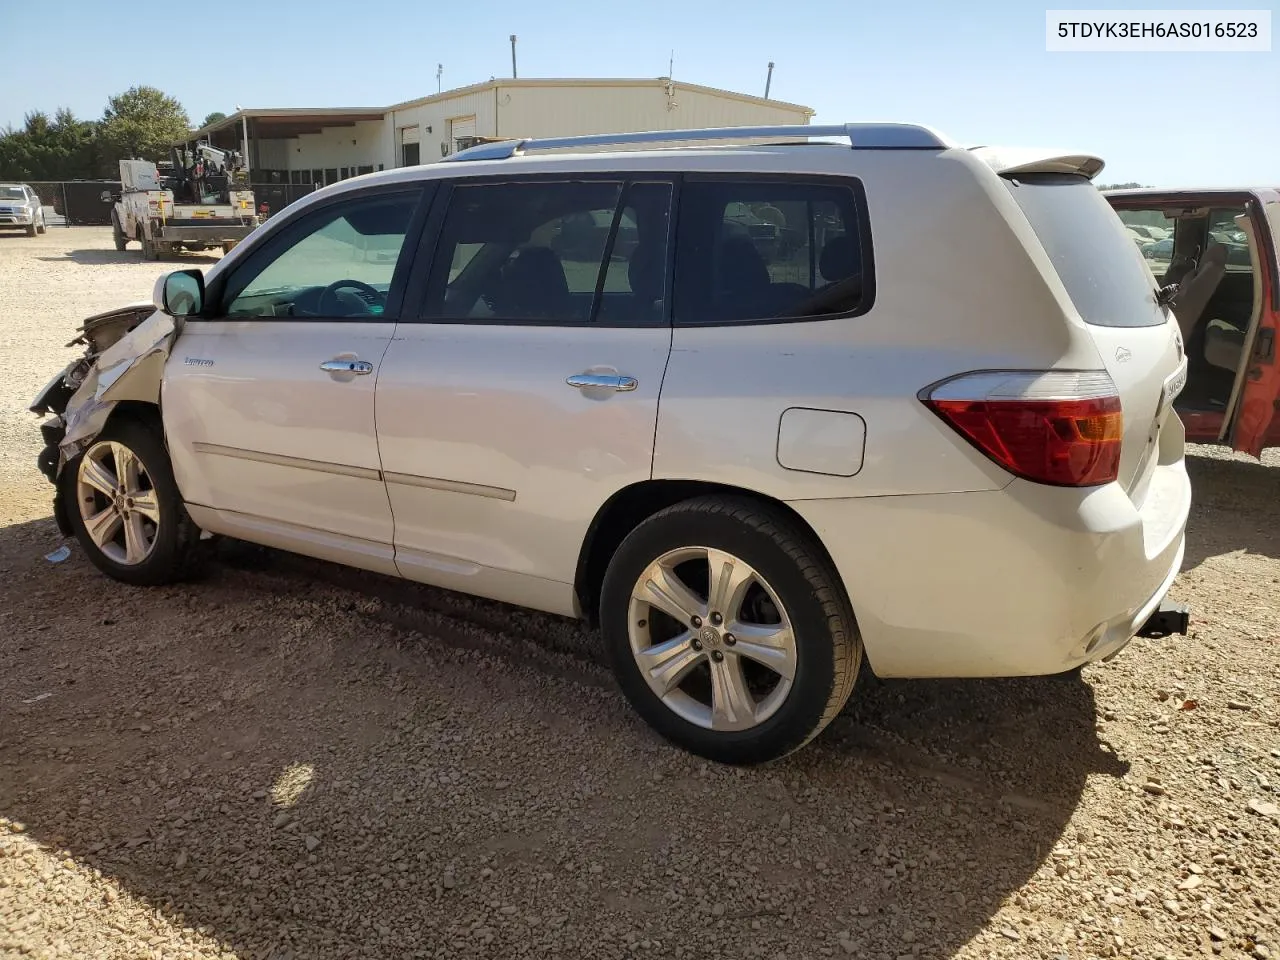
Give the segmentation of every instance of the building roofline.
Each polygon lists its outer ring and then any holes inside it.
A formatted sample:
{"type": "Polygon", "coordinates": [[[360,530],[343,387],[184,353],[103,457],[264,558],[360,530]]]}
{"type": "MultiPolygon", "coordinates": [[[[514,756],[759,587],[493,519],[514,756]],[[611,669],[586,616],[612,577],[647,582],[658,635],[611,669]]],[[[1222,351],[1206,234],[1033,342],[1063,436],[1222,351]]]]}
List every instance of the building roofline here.
{"type": "Polygon", "coordinates": [[[266,117],[295,118],[302,119],[335,116],[366,116],[370,119],[381,119],[388,111],[387,107],[365,107],[343,108],[243,108],[214,123],[190,131],[187,139],[193,140],[209,134],[223,130],[240,123],[244,119],[250,119],[266,117]]]}
{"type": "Polygon", "coordinates": [[[816,111],[811,107],[775,99],[761,97],[683,81],[673,81],[666,77],[649,78],[498,78],[394,104],[386,108],[386,112],[404,110],[461,96],[504,88],[569,87],[665,87],[669,82],[676,91],[684,90],[733,99],[758,105],[767,105],[813,117],[816,111]]]}
{"type": "Polygon", "coordinates": [[[190,131],[186,139],[195,140],[232,128],[246,119],[264,118],[297,119],[313,119],[360,116],[378,120],[391,113],[472,94],[506,88],[586,87],[623,88],[647,87],[660,88],[670,83],[675,91],[691,91],[758,105],[765,105],[803,115],[807,119],[813,117],[816,111],[810,107],[785,101],[760,97],[719,88],[659,77],[655,78],[537,78],[521,79],[503,78],[486,81],[382,107],[369,106],[338,108],[289,107],[265,107],[243,108],[217,122],[190,131]]]}

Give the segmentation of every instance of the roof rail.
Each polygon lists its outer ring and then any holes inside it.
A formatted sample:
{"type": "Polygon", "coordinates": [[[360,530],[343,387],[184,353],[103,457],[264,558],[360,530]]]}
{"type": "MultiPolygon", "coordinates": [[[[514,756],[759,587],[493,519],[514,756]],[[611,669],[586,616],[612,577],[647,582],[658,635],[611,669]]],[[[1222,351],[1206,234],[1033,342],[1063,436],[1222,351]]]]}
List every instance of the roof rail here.
{"type": "Polygon", "coordinates": [[[814,125],[800,124],[765,126],[746,126],[597,134],[556,138],[518,139],[478,145],[446,157],[442,162],[506,159],[536,150],[549,150],[623,144],[640,145],[707,140],[786,138],[792,141],[823,137],[846,138],[853,149],[945,149],[954,145],[947,138],[930,128],[915,124],[884,122],[866,122],[834,125],[814,125]]]}

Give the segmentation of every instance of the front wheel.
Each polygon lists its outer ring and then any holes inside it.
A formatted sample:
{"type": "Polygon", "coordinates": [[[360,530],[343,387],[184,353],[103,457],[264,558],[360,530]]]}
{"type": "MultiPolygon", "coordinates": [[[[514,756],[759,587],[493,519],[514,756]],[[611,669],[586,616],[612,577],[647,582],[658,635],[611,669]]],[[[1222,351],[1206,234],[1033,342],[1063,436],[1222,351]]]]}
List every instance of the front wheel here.
{"type": "Polygon", "coordinates": [[[837,576],[810,537],[781,512],[746,499],[707,496],[677,504],[642,522],[621,544],[608,568],[601,597],[601,627],[618,682],[636,711],[663,736],[694,753],[722,763],[757,763],[777,759],[805,745],[834,718],[851,694],[861,662],[863,644],[837,576]]]}
{"type": "Polygon", "coordinates": [[[128,239],[121,226],[118,216],[114,210],[111,214],[111,223],[114,246],[116,251],[124,251],[127,245],[128,239]]]}
{"type": "Polygon", "coordinates": [[[46,233],[46,221],[42,210],[40,211],[37,227],[37,231],[40,235],[46,233]]]}
{"type": "Polygon", "coordinates": [[[25,229],[28,237],[35,237],[37,234],[37,223],[33,220],[31,224],[27,225],[25,229]]]}
{"type": "Polygon", "coordinates": [[[112,578],[135,585],[159,585],[184,579],[196,570],[199,560],[199,530],[187,513],[176,484],[166,450],[157,430],[133,420],[109,425],[82,454],[67,462],[59,479],[72,530],[91,563],[112,578]]]}

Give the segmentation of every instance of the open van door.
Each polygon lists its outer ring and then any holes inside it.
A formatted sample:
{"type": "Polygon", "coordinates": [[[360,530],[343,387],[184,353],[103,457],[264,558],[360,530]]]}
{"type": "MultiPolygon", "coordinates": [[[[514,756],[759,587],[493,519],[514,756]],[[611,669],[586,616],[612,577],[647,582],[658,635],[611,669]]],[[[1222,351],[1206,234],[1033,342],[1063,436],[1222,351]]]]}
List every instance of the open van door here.
{"type": "Polygon", "coordinates": [[[1280,437],[1270,435],[1280,396],[1280,363],[1277,358],[1277,338],[1280,334],[1280,257],[1277,252],[1280,239],[1280,192],[1259,190],[1248,205],[1247,213],[1236,218],[1237,225],[1246,235],[1252,261],[1258,267],[1254,271],[1253,313],[1243,348],[1243,361],[1237,370],[1235,383],[1224,419],[1223,440],[1236,450],[1258,457],[1266,446],[1280,444],[1280,437]]]}

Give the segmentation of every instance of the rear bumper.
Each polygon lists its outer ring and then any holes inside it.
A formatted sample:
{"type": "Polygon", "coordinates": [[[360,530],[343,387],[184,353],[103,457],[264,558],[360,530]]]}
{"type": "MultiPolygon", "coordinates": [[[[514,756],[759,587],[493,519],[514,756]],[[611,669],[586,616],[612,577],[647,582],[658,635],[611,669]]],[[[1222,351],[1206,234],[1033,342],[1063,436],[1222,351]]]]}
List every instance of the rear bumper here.
{"type": "Polygon", "coordinates": [[[159,229],[156,239],[161,242],[198,242],[217,244],[226,241],[244,239],[255,229],[254,225],[232,224],[228,223],[197,226],[175,226],[167,225],[159,229]]]}
{"type": "Polygon", "coordinates": [[[1112,655],[1128,642],[1165,597],[1182,564],[1191,491],[1183,460],[1157,467],[1140,510],[1117,484],[1087,489],[1051,488],[1016,479],[1001,491],[795,502],[789,504],[814,527],[828,549],[849,593],[872,668],[884,677],[987,677],[1053,674],[1112,655]]]}

